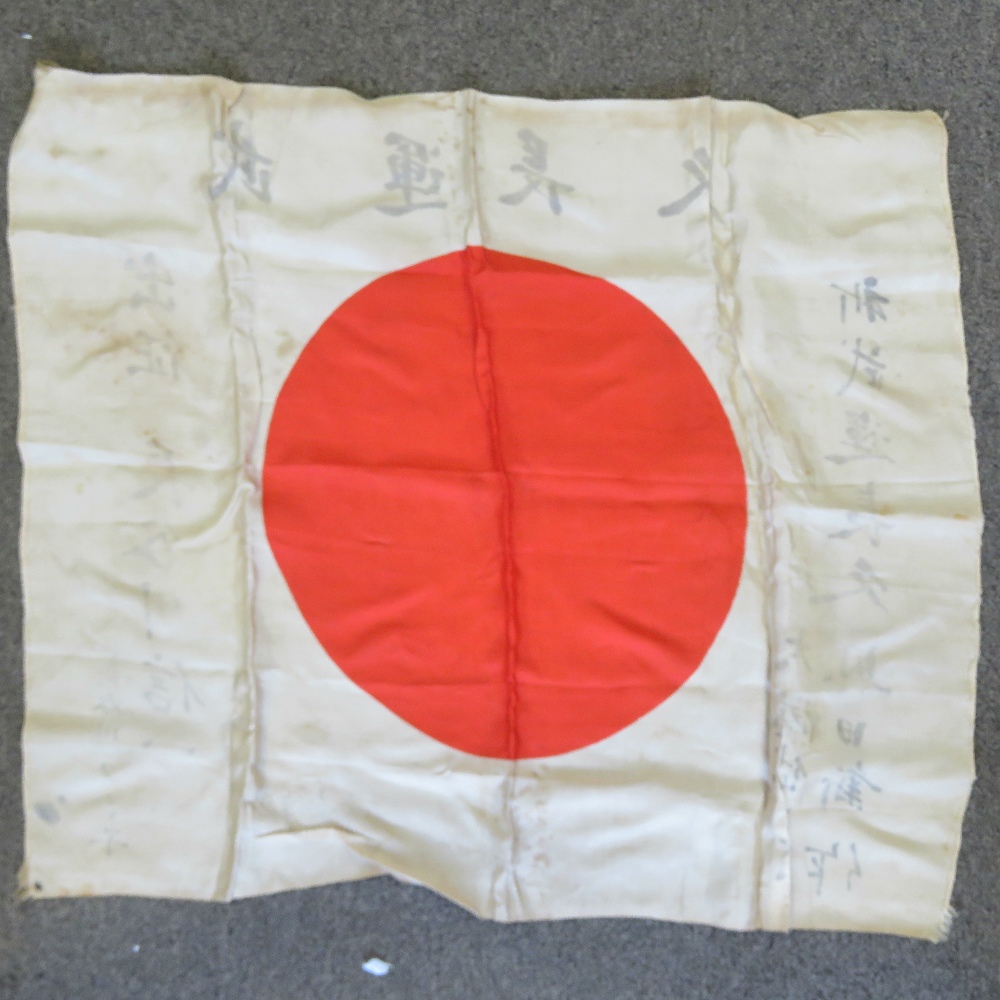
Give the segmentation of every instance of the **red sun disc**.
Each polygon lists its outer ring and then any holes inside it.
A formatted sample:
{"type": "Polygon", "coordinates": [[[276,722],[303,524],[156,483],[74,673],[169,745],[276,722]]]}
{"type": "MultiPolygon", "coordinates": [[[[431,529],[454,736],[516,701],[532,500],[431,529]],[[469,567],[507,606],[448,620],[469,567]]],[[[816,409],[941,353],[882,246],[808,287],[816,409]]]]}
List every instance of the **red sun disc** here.
{"type": "Polygon", "coordinates": [[[579,749],[618,732],[672,695],[699,666],[728,614],[741,575],[746,527],[746,484],[740,453],[719,398],[698,364],[671,329],[645,306],[610,282],[540,261],[472,247],[379,277],[338,307],[305,346],[277,397],[268,435],[263,478],[264,523],[272,550],[306,623],[342,671],[399,717],[452,748],[495,759],[543,757],[579,749]]]}

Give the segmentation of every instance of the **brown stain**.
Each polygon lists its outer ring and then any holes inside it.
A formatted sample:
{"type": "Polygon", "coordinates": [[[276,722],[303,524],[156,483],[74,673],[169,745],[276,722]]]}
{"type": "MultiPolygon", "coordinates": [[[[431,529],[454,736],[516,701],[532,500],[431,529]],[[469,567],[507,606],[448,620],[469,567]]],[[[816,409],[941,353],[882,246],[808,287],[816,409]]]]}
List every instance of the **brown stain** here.
{"type": "Polygon", "coordinates": [[[81,159],[100,159],[107,155],[108,151],[106,147],[99,147],[87,150],[83,150],[71,149],[59,144],[53,144],[48,151],[50,156],[54,159],[59,159],[67,157],[73,157],[81,159]]]}
{"type": "Polygon", "coordinates": [[[299,733],[301,741],[305,744],[311,746],[326,746],[329,742],[329,734],[325,728],[317,724],[312,723],[308,723],[301,727],[299,733]]]}
{"type": "Polygon", "coordinates": [[[170,450],[161,443],[156,433],[149,431],[145,431],[144,434],[148,441],[149,445],[159,452],[169,454],[170,450]]]}
{"type": "Polygon", "coordinates": [[[76,325],[88,331],[99,332],[106,324],[116,321],[121,310],[125,307],[126,303],[122,301],[116,301],[109,305],[101,306],[74,305],[74,317],[76,325]]]}
{"type": "MultiPolygon", "coordinates": [[[[150,348],[150,340],[145,330],[135,333],[110,333],[105,335],[104,341],[84,354],[77,363],[76,367],[81,368],[88,363],[103,356],[124,351],[139,353],[150,348]]],[[[178,341],[171,341],[171,356],[179,365],[187,354],[187,345],[178,341]]]]}
{"type": "Polygon", "coordinates": [[[123,334],[112,334],[99,345],[86,353],[79,359],[79,367],[102,356],[125,350],[135,351],[143,346],[141,340],[133,335],[123,334]]]}
{"type": "Polygon", "coordinates": [[[282,330],[279,335],[279,343],[275,351],[277,357],[286,357],[295,351],[296,345],[294,340],[288,331],[282,330]]]}

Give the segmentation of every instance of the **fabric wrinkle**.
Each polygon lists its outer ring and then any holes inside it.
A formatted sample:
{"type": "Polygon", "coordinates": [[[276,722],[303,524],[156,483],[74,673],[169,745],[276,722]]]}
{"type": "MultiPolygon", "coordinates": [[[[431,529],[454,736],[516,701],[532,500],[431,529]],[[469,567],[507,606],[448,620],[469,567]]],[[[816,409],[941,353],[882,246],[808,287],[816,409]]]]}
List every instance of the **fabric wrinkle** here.
{"type": "MultiPolygon", "coordinates": [[[[239,842],[257,755],[259,701],[254,667],[255,617],[257,574],[249,532],[247,505],[250,493],[259,494],[260,482],[253,465],[253,456],[261,418],[260,405],[253,410],[241,378],[248,354],[255,371],[258,399],[261,375],[259,358],[254,339],[253,300],[247,289],[250,285],[249,262],[240,248],[238,209],[232,194],[215,196],[206,185],[206,199],[219,243],[220,261],[220,278],[230,333],[237,445],[240,461],[233,501],[240,509],[240,516],[233,519],[242,535],[245,578],[245,613],[243,665],[234,678],[232,725],[230,729],[230,787],[227,842],[224,846],[215,898],[231,899],[238,866],[239,842]]],[[[246,86],[241,86],[235,99],[230,103],[214,89],[210,95],[218,128],[225,133],[231,115],[246,95],[246,86]]]]}

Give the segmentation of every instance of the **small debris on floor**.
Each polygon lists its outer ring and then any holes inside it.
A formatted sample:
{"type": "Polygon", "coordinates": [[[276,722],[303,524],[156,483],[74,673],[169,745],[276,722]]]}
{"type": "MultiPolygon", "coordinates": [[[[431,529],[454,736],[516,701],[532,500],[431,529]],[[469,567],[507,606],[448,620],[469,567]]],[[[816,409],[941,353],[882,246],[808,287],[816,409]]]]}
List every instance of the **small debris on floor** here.
{"type": "Polygon", "coordinates": [[[362,964],[362,970],[374,976],[381,977],[387,975],[389,971],[393,968],[392,964],[387,962],[380,958],[372,956],[362,964]]]}

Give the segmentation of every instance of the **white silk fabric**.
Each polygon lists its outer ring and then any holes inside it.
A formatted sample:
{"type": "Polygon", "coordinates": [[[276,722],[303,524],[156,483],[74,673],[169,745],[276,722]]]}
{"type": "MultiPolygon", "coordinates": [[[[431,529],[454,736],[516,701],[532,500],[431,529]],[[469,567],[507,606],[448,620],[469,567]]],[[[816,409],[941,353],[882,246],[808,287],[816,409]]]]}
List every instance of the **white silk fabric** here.
{"type": "Polygon", "coordinates": [[[981,517],[946,166],[946,129],[933,113],[846,111],[797,120],[758,104],[707,99],[544,101],[466,91],[364,100],[344,90],[237,84],[220,78],[92,75],[39,67],[32,104],[14,145],[10,177],[10,237],[20,358],[26,687],[23,892],[30,897],[120,894],[224,900],[388,873],[428,886],[484,917],[514,920],[613,915],[651,917],[741,929],[834,928],[939,938],[946,932],[962,819],[971,782],[981,517]],[[381,275],[477,244],[605,278],[638,299],[676,331],[714,386],[734,430],[747,472],[749,521],[743,572],[731,611],[703,663],[677,694],[613,736],[570,753],[513,762],[464,754],[429,737],[388,710],[339,671],[302,619],[266,540],[259,498],[263,452],[273,401],[300,351],[336,306],[381,275]]]}

